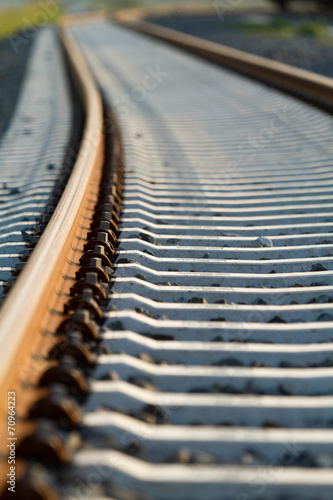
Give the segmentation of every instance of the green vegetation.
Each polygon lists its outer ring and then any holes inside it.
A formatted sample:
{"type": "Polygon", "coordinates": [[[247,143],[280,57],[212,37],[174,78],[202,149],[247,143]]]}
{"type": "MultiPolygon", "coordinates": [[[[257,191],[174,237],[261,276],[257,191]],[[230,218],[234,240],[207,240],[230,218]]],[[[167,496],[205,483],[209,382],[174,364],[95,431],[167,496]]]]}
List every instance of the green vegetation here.
{"type": "Polygon", "coordinates": [[[291,36],[291,27],[290,23],[286,20],[281,18],[275,18],[264,22],[257,22],[253,21],[245,22],[238,26],[244,33],[248,35],[275,36],[291,36]]]}
{"type": "Polygon", "coordinates": [[[58,4],[53,8],[49,8],[46,3],[34,1],[15,8],[10,8],[0,9],[0,38],[4,38],[11,34],[25,29],[30,30],[39,26],[56,21],[61,16],[61,10],[58,4]]]}
{"type": "Polygon", "coordinates": [[[324,25],[313,22],[306,22],[299,24],[296,28],[296,34],[300,35],[315,36],[321,36],[325,35],[326,31],[325,27],[324,25]]]}
{"type": "Polygon", "coordinates": [[[112,11],[120,10],[125,9],[137,7],[139,7],[145,4],[145,2],[141,0],[106,0],[102,3],[106,6],[112,11]]]}
{"type": "Polygon", "coordinates": [[[299,23],[292,22],[282,18],[270,18],[266,20],[258,22],[245,22],[235,27],[244,33],[251,36],[267,36],[282,37],[305,36],[312,36],[321,37],[326,35],[326,26],[322,23],[311,21],[306,21],[299,23]]]}

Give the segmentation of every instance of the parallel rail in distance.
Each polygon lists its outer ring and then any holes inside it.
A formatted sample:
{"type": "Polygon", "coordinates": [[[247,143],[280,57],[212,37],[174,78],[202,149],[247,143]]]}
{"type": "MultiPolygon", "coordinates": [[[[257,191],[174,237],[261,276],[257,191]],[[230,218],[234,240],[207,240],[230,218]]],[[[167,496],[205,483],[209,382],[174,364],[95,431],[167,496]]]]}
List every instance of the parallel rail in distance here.
{"type": "Polygon", "coordinates": [[[330,110],[333,110],[333,79],[263,57],[255,55],[209,41],[168,28],[163,27],[140,19],[131,17],[123,13],[112,16],[113,21],[121,25],[166,42],[205,59],[219,64],[255,79],[271,85],[315,103],[330,110]]]}

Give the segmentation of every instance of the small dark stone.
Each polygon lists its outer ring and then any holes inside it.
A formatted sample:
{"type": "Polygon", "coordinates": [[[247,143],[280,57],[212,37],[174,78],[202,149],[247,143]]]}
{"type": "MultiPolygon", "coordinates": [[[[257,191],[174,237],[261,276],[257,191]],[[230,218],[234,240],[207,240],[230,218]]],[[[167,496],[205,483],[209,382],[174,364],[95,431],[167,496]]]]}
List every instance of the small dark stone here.
{"type": "Polygon", "coordinates": [[[320,295],[320,296],[316,298],[316,302],[319,303],[329,303],[330,301],[330,297],[327,295],[320,295]]]}
{"type": "Polygon", "coordinates": [[[108,373],[107,373],[100,378],[100,380],[110,380],[117,381],[121,379],[116,371],[112,371],[108,373]]]}
{"type": "Polygon", "coordinates": [[[21,230],[21,232],[24,242],[29,243],[31,241],[32,237],[33,236],[24,230],[21,230]]]}
{"type": "Polygon", "coordinates": [[[282,319],[278,316],[274,316],[268,323],[288,323],[282,319]]]}
{"type": "Polygon", "coordinates": [[[324,313],[320,315],[317,319],[317,321],[322,322],[329,321],[333,321],[333,315],[326,313],[324,313]]]}
{"type": "Polygon", "coordinates": [[[166,412],[161,408],[154,405],[147,405],[144,410],[143,412],[143,416],[148,415],[152,416],[155,421],[155,423],[160,424],[165,423],[169,420],[168,419],[166,412]]]}
{"type": "Polygon", "coordinates": [[[316,467],[317,465],[314,457],[309,454],[310,453],[305,452],[301,452],[298,456],[295,457],[293,464],[294,466],[311,467],[316,467]]]}
{"type": "Polygon", "coordinates": [[[141,280],[146,281],[147,281],[146,277],[142,274],[135,274],[134,277],[141,280]]]}
{"type": "Polygon", "coordinates": [[[228,358],[221,360],[218,364],[218,366],[244,366],[244,363],[243,363],[235,358],[228,358]]]}
{"type": "Polygon", "coordinates": [[[263,428],[279,428],[281,427],[277,422],[266,420],[268,421],[265,421],[262,425],[263,428]]]}
{"type": "Polygon", "coordinates": [[[147,249],[143,250],[143,253],[147,254],[151,256],[155,256],[154,253],[147,249]]]}
{"type": "Polygon", "coordinates": [[[317,263],[313,265],[311,269],[311,272],[316,272],[327,271],[327,268],[320,263],[317,263]]]}
{"type": "MultiPolygon", "coordinates": [[[[126,453],[132,455],[138,454],[140,450],[140,445],[138,442],[132,441],[134,442],[129,443],[125,449],[126,453]]],[[[134,500],[133,496],[132,499],[134,500]]],[[[130,499],[131,498],[127,499],[130,500],[130,499]]]]}
{"type": "Polygon", "coordinates": [[[205,298],[198,297],[194,297],[190,299],[189,298],[188,303],[196,303],[207,304],[207,302],[205,298]]]}
{"type": "Polygon", "coordinates": [[[96,349],[96,353],[99,354],[111,354],[111,351],[109,347],[105,344],[100,344],[96,349]]]}
{"type": "Polygon", "coordinates": [[[294,283],[296,284],[290,285],[289,284],[289,288],[295,288],[304,287],[304,285],[298,282],[294,283]]]}
{"type": "Polygon", "coordinates": [[[145,234],[146,233],[139,233],[139,238],[144,241],[154,244],[156,244],[156,239],[150,236],[145,234]]]}
{"type": "Polygon", "coordinates": [[[282,395],[291,395],[291,392],[287,389],[285,385],[281,384],[279,386],[279,390],[282,395]]]}
{"type": "Polygon", "coordinates": [[[333,366],[333,357],[332,357],[325,359],[325,360],[322,364],[322,366],[326,366],[331,367],[333,366]]]}
{"type": "Polygon", "coordinates": [[[261,298],[257,298],[254,302],[253,304],[256,305],[267,305],[267,303],[262,299],[261,298]]]}
{"type": "Polygon", "coordinates": [[[152,339],[162,341],[173,341],[174,339],[174,337],[170,335],[158,334],[153,334],[151,337],[152,339]]]}
{"type": "Polygon", "coordinates": [[[112,330],[125,330],[124,326],[122,322],[118,320],[114,320],[114,322],[113,320],[110,326],[112,330]]]}
{"type": "Polygon", "coordinates": [[[137,307],[133,310],[138,313],[146,316],[150,318],[154,318],[154,316],[150,313],[148,312],[150,311],[145,310],[142,308],[137,307]]]}
{"type": "Polygon", "coordinates": [[[151,391],[155,392],[157,388],[148,381],[142,378],[133,377],[129,377],[128,380],[129,383],[145,389],[151,391]]]}
{"type": "Polygon", "coordinates": [[[117,260],[116,264],[129,264],[134,263],[139,264],[139,262],[133,259],[124,258],[120,258],[122,259],[117,260]]]}

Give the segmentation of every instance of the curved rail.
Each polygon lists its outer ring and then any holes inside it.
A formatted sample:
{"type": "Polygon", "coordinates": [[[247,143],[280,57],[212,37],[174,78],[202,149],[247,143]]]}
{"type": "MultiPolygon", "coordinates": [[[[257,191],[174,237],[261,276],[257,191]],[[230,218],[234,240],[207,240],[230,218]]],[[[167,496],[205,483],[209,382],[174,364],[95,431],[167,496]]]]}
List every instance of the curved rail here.
{"type": "Polygon", "coordinates": [[[113,17],[114,21],[124,26],[166,42],[201,57],[256,79],[275,86],[288,92],[300,96],[304,99],[314,101],[319,105],[333,109],[333,79],[282,63],[225,46],[190,35],[184,34],[172,29],[159,26],[152,23],[131,17],[125,14],[119,14],[113,17]]]}
{"type": "Polygon", "coordinates": [[[0,350],[1,354],[0,377],[1,425],[6,413],[7,392],[18,384],[21,369],[25,359],[38,339],[44,318],[48,311],[52,294],[54,295],[68,258],[74,237],[77,233],[89,190],[93,179],[102,170],[103,160],[103,111],[101,98],[83,58],[68,34],[61,33],[62,40],[67,50],[72,71],[81,95],[86,117],[83,137],[75,165],[65,190],[55,212],[29,260],[3,305],[0,315],[0,350]],[[13,365],[18,368],[13,371],[13,365]]]}

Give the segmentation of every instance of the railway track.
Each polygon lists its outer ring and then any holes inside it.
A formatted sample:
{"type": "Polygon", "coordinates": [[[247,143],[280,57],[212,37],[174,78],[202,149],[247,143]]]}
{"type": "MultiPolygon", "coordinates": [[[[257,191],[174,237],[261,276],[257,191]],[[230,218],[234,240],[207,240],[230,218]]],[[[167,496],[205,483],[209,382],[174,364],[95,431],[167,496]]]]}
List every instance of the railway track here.
{"type": "Polygon", "coordinates": [[[0,295],[11,284],[22,267],[21,259],[26,260],[36,239],[51,216],[65,186],[72,163],[69,153],[78,143],[77,128],[71,132],[74,111],[80,124],[80,115],[72,101],[70,85],[67,78],[60,48],[56,35],[50,30],[45,30],[36,38],[28,65],[27,72],[20,98],[10,125],[0,144],[0,160],[1,164],[0,185],[1,200],[0,247],[0,295]]]}
{"type": "MultiPolygon", "coordinates": [[[[85,120],[79,154],[61,200],[23,270],[8,294],[0,315],[0,387],[2,444],[8,441],[7,391],[16,391],[16,493],[19,498],[50,500],[60,499],[249,500],[331,499],[333,490],[333,377],[332,209],[331,80],[257,60],[242,70],[269,82],[269,86],[211,63],[229,64],[216,47],[142,23],[118,26],[103,18],[78,23],[67,22],[60,32],[71,72],[81,97],[85,120]],[[164,40],[158,41],[129,30],[129,26],[164,40]],[[298,98],[271,86],[280,85],[298,98]],[[196,53],[187,55],[179,47],[196,53]]],[[[8,449],[3,446],[2,477],[8,473],[8,449]]],[[[240,71],[242,54],[234,54],[237,65],[240,71]]]]}

